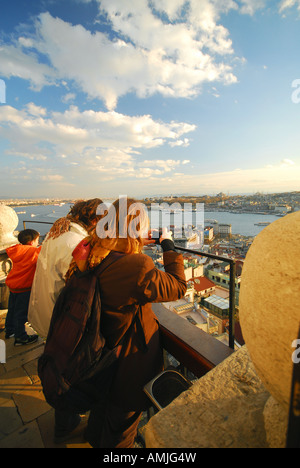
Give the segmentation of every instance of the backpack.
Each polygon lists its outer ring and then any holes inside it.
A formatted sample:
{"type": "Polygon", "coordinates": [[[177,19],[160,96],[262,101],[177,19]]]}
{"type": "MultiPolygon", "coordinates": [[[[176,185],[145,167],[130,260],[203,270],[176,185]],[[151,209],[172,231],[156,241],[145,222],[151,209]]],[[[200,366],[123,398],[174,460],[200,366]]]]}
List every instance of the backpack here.
{"type": "Polygon", "coordinates": [[[62,290],[56,302],[54,307],[44,351],[38,361],[38,374],[42,385],[45,398],[48,403],[56,409],[68,409],[79,413],[88,411],[97,401],[99,392],[95,389],[93,378],[110,367],[116,360],[120,353],[123,340],[113,349],[107,349],[105,339],[100,330],[101,322],[101,301],[98,277],[107,267],[124,255],[117,252],[111,252],[95,269],[74,275],[62,290]]]}

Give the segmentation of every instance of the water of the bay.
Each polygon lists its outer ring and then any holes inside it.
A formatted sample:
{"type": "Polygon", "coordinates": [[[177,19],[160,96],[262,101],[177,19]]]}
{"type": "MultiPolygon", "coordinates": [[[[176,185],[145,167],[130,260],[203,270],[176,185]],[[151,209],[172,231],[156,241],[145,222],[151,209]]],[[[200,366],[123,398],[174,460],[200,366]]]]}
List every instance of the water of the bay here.
{"type": "MultiPolygon", "coordinates": [[[[24,220],[25,222],[26,228],[36,229],[42,236],[48,232],[55,220],[66,215],[69,211],[71,205],[66,203],[62,205],[28,205],[23,207],[19,206],[14,208],[18,216],[19,222],[16,229],[19,231],[24,229],[24,220]]],[[[232,234],[239,234],[245,236],[256,236],[266,226],[258,226],[257,223],[262,223],[273,222],[279,219],[281,219],[274,215],[269,215],[246,213],[236,213],[221,211],[206,211],[204,206],[204,222],[210,220],[216,220],[220,223],[232,224],[232,234]]],[[[184,218],[186,223],[192,223],[192,212],[186,212],[184,218]]]]}

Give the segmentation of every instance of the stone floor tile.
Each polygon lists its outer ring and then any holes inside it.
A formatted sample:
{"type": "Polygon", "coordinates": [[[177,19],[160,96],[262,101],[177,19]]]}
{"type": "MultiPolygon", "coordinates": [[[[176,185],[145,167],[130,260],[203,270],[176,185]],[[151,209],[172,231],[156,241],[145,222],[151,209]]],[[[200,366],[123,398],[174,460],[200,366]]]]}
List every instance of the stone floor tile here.
{"type": "Polygon", "coordinates": [[[6,374],[6,368],[5,370],[4,364],[0,363],[0,376],[4,374],[5,372],[6,374]]]}
{"type": "Polygon", "coordinates": [[[3,398],[7,399],[11,398],[11,395],[17,392],[21,389],[26,386],[30,386],[32,383],[30,379],[23,368],[18,368],[4,374],[0,375],[0,402],[2,397],[3,398]]]}
{"type": "MultiPolygon", "coordinates": [[[[44,347],[43,343],[36,346],[32,345],[25,345],[29,348],[25,350],[23,346],[21,351],[20,349],[18,354],[9,355],[5,364],[3,364],[6,370],[9,371],[22,366],[31,361],[38,358],[43,353],[44,347]]],[[[19,347],[16,348],[19,349],[19,347]]]]}
{"type": "Polygon", "coordinates": [[[20,428],[1,440],[0,441],[0,448],[44,448],[44,445],[40,433],[38,425],[36,421],[32,421],[31,423],[24,425],[20,428]]]}
{"type": "Polygon", "coordinates": [[[21,388],[21,389],[13,394],[13,398],[22,419],[24,423],[29,422],[37,418],[41,415],[47,412],[51,408],[45,400],[41,385],[32,385],[21,388]]]}
{"type": "Polygon", "coordinates": [[[53,448],[57,446],[53,443],[54,429],[54,410],[52,407],[49,411],[38,417],[37,421],[43,442],[45,448],[53,448]]]}
{"type": "Polygon", "coordinates": [[[83,415],[80,425],[76,429],[73,434],[71,439],[61,444],[56,444],[53,442],[54,432],[54,409],[52,409],[46,413],[38,418],[37,420],[41,435],[45,448],[91,448],[90,444],[84,440],[83,433],[87,423],[87,417],[83,415]]]}
{"type": "Polygon", "coordinates": [[[33,384],[40,383],[40,379],[38,375],[38,359],[34,359],[22,366],[30,378],[33,384]]]}
{"type": "Polygon", "coordinates": [[[5,402],[4,398],[1,402],[1,406],[0,413],[1,411],[0,426],[0,440],[7,436],[18,429],[23,426],[22,420],[14,403],[13,399],[7,399],[5,402]]]}
{"type": "Polygon", "coordinates": [[[4,338],[4,333],[0,333],[0,338],[5,341],[6,347],[6,352],[7,360],[14,357],[25,354],[33,349],[42,347],[44,343],[44,341],[40,338],[34,343],[26,345],[20,346],[15,346],[14,343],[14,337],[7,339],[4,338]]]}

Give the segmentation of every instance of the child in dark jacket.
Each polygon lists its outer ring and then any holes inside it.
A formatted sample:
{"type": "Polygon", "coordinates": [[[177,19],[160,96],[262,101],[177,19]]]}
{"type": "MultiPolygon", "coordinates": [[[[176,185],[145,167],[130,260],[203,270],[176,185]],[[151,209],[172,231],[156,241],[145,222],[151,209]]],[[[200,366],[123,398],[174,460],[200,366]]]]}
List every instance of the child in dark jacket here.
{"type": "Polygon", "coordinates": [[[27,335],[25,328],[25,323],[27,322],[28,310],[31,288],[35,272],[37,259],[41,248],[38,244],[39,240],[39,233],[31,229],[25,229],[19,233],[18,238],[19,244],[14,245],[6,249],[8,257],[12,260],[13,264],[12,268],[7,277],[6,284],[10,291],[7,315],[5,325],[6,333],[5,338],[15,337],[15,346],[29,344],[37,341],[39,335],[27,335]]]}

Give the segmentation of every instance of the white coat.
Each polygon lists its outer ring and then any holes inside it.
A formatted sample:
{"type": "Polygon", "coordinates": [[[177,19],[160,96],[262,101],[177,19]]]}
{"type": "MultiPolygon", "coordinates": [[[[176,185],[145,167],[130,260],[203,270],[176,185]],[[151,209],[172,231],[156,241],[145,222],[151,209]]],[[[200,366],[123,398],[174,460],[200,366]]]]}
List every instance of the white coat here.
{"type": "Polygon", "coordinates": [[[41,337],[46,338],[47,336],[52,315],[53,308],[58,296],[65,284],[64,278],[72,260],[72,253],[74,249],[88,234],[84,228],[77,224],[71,222],[69,231],[56,238],[46,239],[42,245],[41,251],[38,258],[35,275],[32,286],[28,314],[28,320],[32,327],[41,337]]]}

